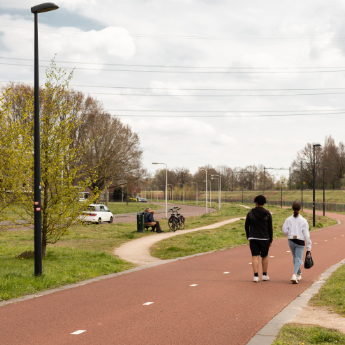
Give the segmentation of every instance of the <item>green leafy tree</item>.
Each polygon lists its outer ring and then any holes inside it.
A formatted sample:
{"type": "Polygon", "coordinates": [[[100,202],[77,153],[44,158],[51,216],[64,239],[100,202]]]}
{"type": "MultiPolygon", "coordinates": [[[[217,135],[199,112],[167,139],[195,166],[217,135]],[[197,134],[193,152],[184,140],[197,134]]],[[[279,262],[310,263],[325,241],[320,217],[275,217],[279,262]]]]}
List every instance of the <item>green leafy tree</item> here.
{"type": "MultiPolygon", "coordinates": [[[[46,82],[40,91],[41,169],[41,182],[42,200],[41,204],[42,220],[42,252],[45,257],[47,245],[56,243],[78,220],[79,216],[88,204],[93,202],[98,196],[97,188],[93,190],[93,195],[84,203],[79,203],[79,192],[84,191],[86,186],[92,185],[92,181],[82,174],[83,166],[74,164],[83,153],[80,148],[73,145],[73,136],[77,127],[80,126],[79,105],[78,94],[69,91],[69,83],[72,77],[72,73],[67,76],[65,71],[57,68],[53,60],[46,73],[46,82]]],[[[33,155],[27,155],[27,165],[20,171],[21,179],[26,182],[26,191],[21,194],[21,200],[29,222],[33,225],[34,219],[33,192],[34,188],[33,169],[33,155]]],[[[32,92],[26,93],[24,87],[19,93],[24,95],[25,101],[20,110],[21,118],[30,120],[22,126],[21,130],[26,141],[26,146],[33,147],[33,100],[32,92]]]]}

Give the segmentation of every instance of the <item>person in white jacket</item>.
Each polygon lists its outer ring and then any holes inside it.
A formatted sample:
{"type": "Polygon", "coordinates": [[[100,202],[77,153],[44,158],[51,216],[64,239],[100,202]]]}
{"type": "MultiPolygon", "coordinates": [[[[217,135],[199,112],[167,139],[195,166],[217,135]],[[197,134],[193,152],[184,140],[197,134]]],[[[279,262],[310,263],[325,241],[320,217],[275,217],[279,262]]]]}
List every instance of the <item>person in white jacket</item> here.
{"type": "Polygon", "coordinates": [[[294,214],[285,220],[282,230],[285,236],[287,236],[293,259],[294,268],[293,273],[291,280],[293,284],[297,284],[300,279],[301,281],[301,271],[300,267],[303,263],[302,258],[303,260],[304,247],[306,246],[307,251],[307,255],[310,254],[312,244],[310,239],[309,232],[309,225],[306,219],[300,215],[301,205],[295,201],[292,206],[294,214]]]}

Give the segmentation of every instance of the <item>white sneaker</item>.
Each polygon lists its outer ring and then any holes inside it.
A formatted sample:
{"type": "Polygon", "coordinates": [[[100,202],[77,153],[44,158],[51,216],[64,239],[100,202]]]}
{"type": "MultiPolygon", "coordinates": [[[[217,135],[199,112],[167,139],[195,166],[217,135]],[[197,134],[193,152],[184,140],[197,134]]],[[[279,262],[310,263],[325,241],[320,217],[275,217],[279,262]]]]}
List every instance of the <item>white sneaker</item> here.
{"type": "Polygon", "coordinates": [[[294,275],[293,273],[291,280],[292,283],[294,284],[298,284],[298,280],[295,273],[294,275]]]}
{"type": "Polygon", "coordinates": [[[270,279],[267,275],[263,275],[262,277],[262,281],[269,281],[270,279]]]}
{"type": "Polygon", "coordinates": [[[302,278],[301,274],[300,274],[296,276],[296,277],[299,282],[302,278]]]}
{"type": "Polygon", "coordinates": [[[257,283],[261,280],[258,279],[260,278],[255,276],[254,277],[253,281],[257,283]]]}

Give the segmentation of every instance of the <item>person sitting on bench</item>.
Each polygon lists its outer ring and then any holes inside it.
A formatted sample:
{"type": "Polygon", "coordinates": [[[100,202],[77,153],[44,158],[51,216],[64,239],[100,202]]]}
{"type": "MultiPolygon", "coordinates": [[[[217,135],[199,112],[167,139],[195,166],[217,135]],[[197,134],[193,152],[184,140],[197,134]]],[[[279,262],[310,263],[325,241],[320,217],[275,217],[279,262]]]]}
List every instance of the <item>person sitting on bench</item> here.
{"type": "Polygon", "coordinates": [[[159,222],[154,220],[153,213],[154,215],[154,211],[151,211],[149,207],[145,209],[144,216],[144,226],[150,226],[152,227],[152,231],[156,231],[158,233],[164,232],[161,229],[159,222]]]}

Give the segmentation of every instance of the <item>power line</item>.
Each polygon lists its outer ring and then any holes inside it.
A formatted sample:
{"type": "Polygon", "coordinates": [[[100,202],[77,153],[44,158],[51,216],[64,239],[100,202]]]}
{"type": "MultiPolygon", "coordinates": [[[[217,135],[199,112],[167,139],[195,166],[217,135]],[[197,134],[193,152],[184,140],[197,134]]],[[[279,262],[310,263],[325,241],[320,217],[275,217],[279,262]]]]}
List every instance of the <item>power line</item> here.
{"type": "Polygon", "coordinates": [[[147,109],[108,109],[106,110],[113,111],[118,111],[125,112],[129,111],[138,112],[151,112],[180,113],[180,112],[187,113],[195,112],[200,113],[207,113],[211,112],[216,113],[230,113],[228,112],[237,113],[271,113],[269,112],[277,113],[281,112],[282,113],[290,113],[299,112],[297,113],[306,112],[311,113],[324,112],[328,113],[337,111],[338,112],[345,112],[345,109],[340,109],[318,110],[320,109],[312,110],[274,110],[270,111],[260,110],[252,111],[254,110],[159,110],[155,109],[151,110],[147,109]]]}
{"type": "Polygon", "coordinates": [[[308,116],[329,115],[338,115],[345,114],[345,112],[340,112],[342,113],[328,113],[322,114],[318,113],[314,114],[275,114],[255,115],[243,116],[237,115],[233,115],[229,116],[225,115],[221,116],[222,115],[212,115],[214,116],[206,115],[185,115],[181,116],[171,115],[162,116],[156,115],[142,115],[134,114],[128,115],[114,114],[110,114],[111,116],[128,117],[132,117],[153,118],[158,118],[162,119],[167,118],[250,118],[271,117],[281,117],[302,116],[308,116]]]}
{"type": "MultiPolygon", "coordinates": [[[[345,38],[339,37],[340,38],[318,37],[250,37],[246,36],[242,37],[227,37],[207,36],[185,35],[169,35],[147,34],[126,33],[122,34],[118,34],[112,35],[113,37],[130,36],[138,38],[169,38],[178,39],[217,40],[256,40],[271,41],[301,41],[320,40],[337,41],[341,41],[345,40],[345,38]]],[[[82,34],[93,35],[98,34],[102,31],[97,32],[93,30],[88,32],[82,31],[70,31],[64,30],[44,29],[40,29],[40,31],[45,32],[55,32],[61,34],[69,34],[73,35],[82,34]]],[[[28,28],[21,27],[5,26],[0,26],[0,28],[7,29],[25,30],[27,32],[28,28]]]]}
{"type": "MultiPolygon", "coordinates": [[[[179,68],[202,69],[212,69],[210,68],[219,69],[231,69],[240,70],[255,69],[274,70],[278,69],[281,70],[288,69],[286,70],[297,69],[332,69],[330,68],[344,69],[345,67],[324,67],[320,66],[316,67],[241,67],[219,66],[192,66],[162,65],[158,65],[136,64],[128,64],[106,63],[101,63],[73,61],[54,60],[55,62],[64,63],[68,63],[88,65],[99,65],[116,66],[139,67],[167,68],[179,68]]],[[[0,59],[28,61],[32,61],[32,59],[22,58],[0,57],[0,59]]],[[[44,62],[50,62],[53,60],[38,60],[44,62]]]]}
{"type": "Polygon", "coordinates": [[[91,94],[105,95],[120,96],[128,96],[151,97],[278,97],[301,96],[305,96],[328,95],[338,95],[345,94],[340,92],[328,93],[305,93],[297,94],[299,93],[291,94],[224,94],[217,95],[197,94],[190,95],[176,94],[142,94],[110,93],[88,92],[91,94]]]}
{"type": "MultiPolygon", "coordinates": [[[[70,86],[75,87],[99,88],[122,89],[146,90],[165,90],[188,91],[264,91],[262,92],[269,91],[311,91],[334,90],[345,90],[345,88],[279,88],[257,89],[252,89],[230,88],[170,88],[162,87],[158,88],[154,87],[143,87],[121,86],[110,86],[88,85],[70,84],[70,86]]],[[[23,82],[4,81],[0,81],[0,83],[13,83],[34,84],[30,82],[25,83],[23,82]]]]}
{"type": "MultiPolygon", "coordinates": [[[[328,73],[345,72],[345,69],[332,70],[304,71],[171,71],[149,70],[138,70],[116,69],[99,69],[80,67],[62,66],[58,68],[81,70],[105,71],[120,72],[124,72],[147,73],[158,73],[181,74],[249,74],[247,73],[254,74],[269,74],[304,73],[302,74],[309,73],[307,74],[314,73],[328,73]]],[[[0,63],[0,65],[22,66],[33,67],[33,65],[5,63],[0,63]]],[[[40,65],[39,68],[48,68],[51,66],[44,66],[40,65]]]]}

